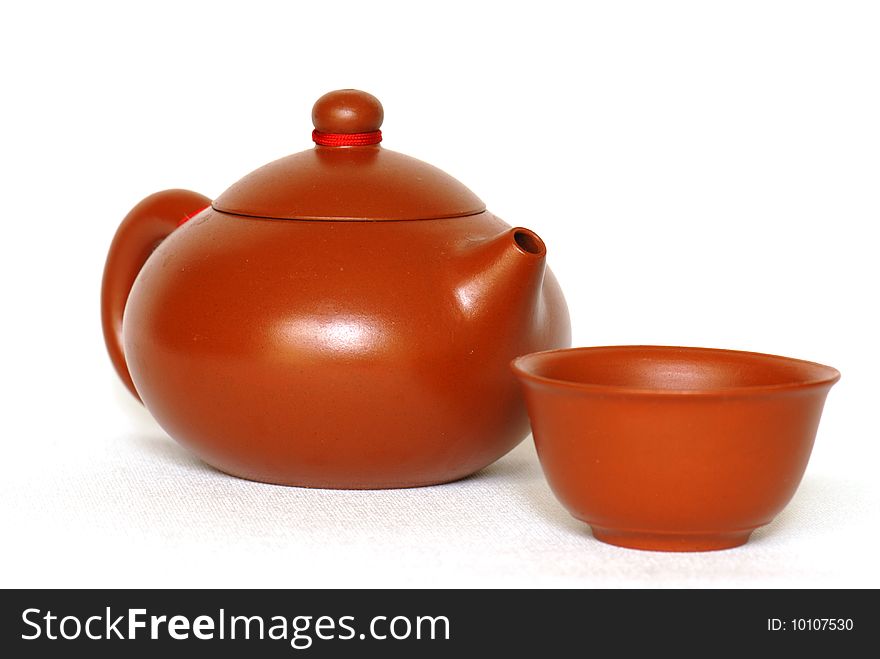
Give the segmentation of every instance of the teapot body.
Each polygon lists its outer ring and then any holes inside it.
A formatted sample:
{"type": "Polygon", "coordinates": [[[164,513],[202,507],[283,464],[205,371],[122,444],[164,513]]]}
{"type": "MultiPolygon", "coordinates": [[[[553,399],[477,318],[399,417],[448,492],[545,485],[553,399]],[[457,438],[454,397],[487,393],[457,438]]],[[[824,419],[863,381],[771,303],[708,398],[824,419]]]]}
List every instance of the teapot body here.
{"type": "Polygon", "coordinates": [[[121,329],[125,360],[137,393],[158,422],[175,439],[220,471],[257,481],[312,487],[347,488],[410,487],[452,481],[478,471],[508,452],[528,434],[528,420],[508,363],[517,355],[569,345],[570,329],[567,308],[556,279],[545,266],[543,242],[528,230],[514,229],[487,211],[448,219],[354,222],[270,219],[234,215],[208,207],[174,231],[148,257],[129,292],[121,329]]]}

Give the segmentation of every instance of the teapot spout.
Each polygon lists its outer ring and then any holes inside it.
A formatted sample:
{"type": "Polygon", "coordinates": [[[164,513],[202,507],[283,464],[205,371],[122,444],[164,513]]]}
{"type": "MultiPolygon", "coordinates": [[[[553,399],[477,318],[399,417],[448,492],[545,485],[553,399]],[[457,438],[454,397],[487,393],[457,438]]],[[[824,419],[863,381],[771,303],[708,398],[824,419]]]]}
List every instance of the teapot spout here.
{"type": "Polygon", "coordinates": [[[522,293],[537,292],[544,274],[546,255],[546,248],[543,241],[534,231],[521,227],[514,227],[491,239],[484,247],[487,257],[491,259],[498,276],[503,279],[497,283],[506,285],[519,289],[522,293]]]}
{"type": "Polygon", "coordinates": [[[531,256],[537,256],[543,260],[546,255],[546,248],[542,239],[534,232],[528,229],[520,227],[515,227],[508,232],[512,237],[514,243],[521,253],[531,256]]]}
{"type": "Polygon", "coordinates": [[[515,332],[541,322],[544,314],[543,285],[545,274],[546,248],[540,237],[529,229],[517,227],[470,246],[468,256],[472,265],[464,270],[470,273],[468,279],[460,283],[456,293],[463,310],[472,314],[491,313],[505,329],[515,332]]]}

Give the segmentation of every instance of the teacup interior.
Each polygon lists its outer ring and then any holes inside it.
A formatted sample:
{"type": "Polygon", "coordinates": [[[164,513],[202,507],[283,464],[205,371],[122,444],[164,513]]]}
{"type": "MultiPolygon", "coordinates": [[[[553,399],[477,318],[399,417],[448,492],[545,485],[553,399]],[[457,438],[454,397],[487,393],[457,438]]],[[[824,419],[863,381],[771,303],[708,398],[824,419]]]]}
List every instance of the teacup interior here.
{"type": "Polygon", "coordinates": [[[652,346],[622,346],[618,347],[571,349],[528,356],[519,367],[536,376],[553,380],[579,384],[643,390],[696,391],[713,391],[739,388],[793,386],[825,381],[832,382],[840,376],[835,369],[815,363],[764,354],[697,348],[687,348],[652,346]]]}

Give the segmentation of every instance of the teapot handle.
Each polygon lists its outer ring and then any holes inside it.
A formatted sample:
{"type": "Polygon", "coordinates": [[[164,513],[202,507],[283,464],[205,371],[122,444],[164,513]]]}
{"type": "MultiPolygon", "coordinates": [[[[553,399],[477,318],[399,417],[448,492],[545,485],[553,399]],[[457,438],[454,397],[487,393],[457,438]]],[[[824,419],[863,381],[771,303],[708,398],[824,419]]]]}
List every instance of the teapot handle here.
{"type": "Polygon", "coordinates": [[[132,286],[143,265],[158,245],[188,219],[211,205],[211,200],[200,194],[188,190],[172,189],[150,195],[134,207],[125,217],[117,230],[110,246],[104,269],[101,294],[101,313],[104,338],[111,360],[119,376],[132,394],[140,400],[127,367],[124,353],[122,331],[123,312],[132,286]]]}

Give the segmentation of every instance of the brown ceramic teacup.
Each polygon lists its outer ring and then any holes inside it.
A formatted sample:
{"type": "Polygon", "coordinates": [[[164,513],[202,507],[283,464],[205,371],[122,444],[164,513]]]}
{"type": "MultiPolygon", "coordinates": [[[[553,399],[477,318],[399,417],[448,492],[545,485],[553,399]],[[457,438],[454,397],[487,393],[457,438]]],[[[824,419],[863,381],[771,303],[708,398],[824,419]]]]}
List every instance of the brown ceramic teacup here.
{"type": "Polygon", "coordinates": [[[744,544],[755,529],[769,523],[791,499],[803,475],[810,456],[827,393],[840,376],[838,370],[815,363],[766,354],[699,348],[648,346],[619,346],[566,349],[535,353],[514,359],[512,366],[524,391],[539,459],[553,492],[574,517],[591,525],[595,538],[618,546],[659,551],[702,551],[729,548],[744,544]]]}

